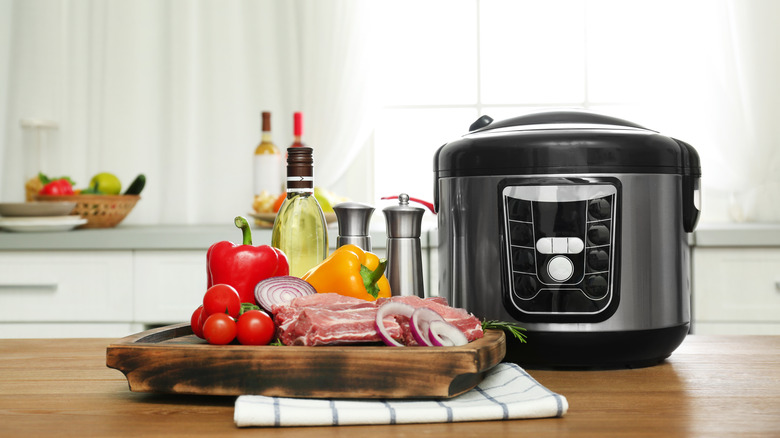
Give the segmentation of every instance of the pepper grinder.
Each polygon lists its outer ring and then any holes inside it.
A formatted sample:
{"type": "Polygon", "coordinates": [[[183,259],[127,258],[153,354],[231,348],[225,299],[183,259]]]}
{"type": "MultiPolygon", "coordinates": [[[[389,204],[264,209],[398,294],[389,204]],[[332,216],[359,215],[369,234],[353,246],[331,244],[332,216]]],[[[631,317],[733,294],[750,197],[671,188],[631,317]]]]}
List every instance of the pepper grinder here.
{"type": "Polygon", "coordinates": [[[398,296],[415,295],[424,298],[421,246],[420,240],[421,230],[421,222],[425,209],[409,206],[409,196],[403,193],[398,196],[399,205],[387,207],[383,209],[387,225],[387,263],[386,274],[390,285],[392,296],[398,296]]]}
{"type": "Polygon", "coordinates": [[[371,218],[374,208],[369,205],[353,202],[343,202],[332,207],[338,219],[338,224],[339,234],[337,238],[336,244],[337,248],[347,244],[353,244],[368,252],[371,252],[371,239],[368,231],[371,218]]]}

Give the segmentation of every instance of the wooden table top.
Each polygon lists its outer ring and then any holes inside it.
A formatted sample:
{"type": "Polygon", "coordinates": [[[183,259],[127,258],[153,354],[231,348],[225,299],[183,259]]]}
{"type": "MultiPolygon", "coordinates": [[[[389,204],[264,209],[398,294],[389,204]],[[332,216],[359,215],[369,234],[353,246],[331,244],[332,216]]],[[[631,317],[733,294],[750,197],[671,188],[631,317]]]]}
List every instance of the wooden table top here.
{"type": "Polygon", "coordinates": [[[160,395],[129,392],[126,378],[118,371],[106,367],[106,347],[114,339],[70,339],[0,340],[0,436],[200,436],[261,435],[265,437],[341,437],[422,436],[429,437],[574,436],[780,436],[780,336],[689,336],[667,361],[654,367],[630,370],[582,371],[528,370],[545,387],[568,397],[569,411],[563,418],[528,420],[403,425],[288,428],[236,428],[233,422],[234,397],[160,395]]]}

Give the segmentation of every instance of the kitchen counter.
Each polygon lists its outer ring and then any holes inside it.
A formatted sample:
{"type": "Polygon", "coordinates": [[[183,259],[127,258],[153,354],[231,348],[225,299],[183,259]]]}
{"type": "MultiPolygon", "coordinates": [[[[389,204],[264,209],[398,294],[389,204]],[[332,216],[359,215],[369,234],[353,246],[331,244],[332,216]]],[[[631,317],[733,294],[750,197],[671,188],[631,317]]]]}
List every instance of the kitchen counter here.
{"type": "MultiPolygon", "coordinates": [[[[241,232],[236,226],[230,225],[122,225],[115,228],[91,229],[76,229],[71,231],[23,233],[3,232],[0,241],[0,250],[109,250],[160,249],[171,250],[206,249],[213,243],[224,240],[230,240],[237,243],[241,243],[241,232]]],[[[252,228],[254,244],[270,243],[271,237],[270,229],[252,228]]]]}
{"type": "Polygon", "coordinates": [[[694,246],[701,247],[780,247],[780,223],[705,223],[699,225],[694,233],[694,246]]]}
{"type": "MultiPolygon", "coordinates": [[[[183,224],[181,225],[123,225],[109,229],[77,229],[72,231],[58,232],[20,233],[0,231],[0,250],[188,250],[192,249],[205,250],[213,243],[223,240],[228,240],[238,243],[241,239],[240,231],[232,224],[220,225],[205,225],[183,224]]],[[[780,246],[780,224],[756,223],[705,223],[698,226],[691,239],[694,246],[736,246],[751,247],[780,246]]],[[[436,228],[430,228],[431,224],[427,224],[421,236],[422,248],[435,248],[438,244],[438,233],[436,228]]],[[[386,234],[380,223],[375,223],[370,230],[373,247],[383,249],[386,245],[386,234]]],[[[269,228],[252,227],[254,244],[270,244],[271,232],[269,228]]],[[[334,223],[330,225],[329,230],[330,246],[334,248],[338,230],[334,223]]]]}
{"type": "MultiPolygon", "coordinates": [[[[239,244],[242,239],[241,231],[231,223],[226,225],[121,225],[115,228],[101,229],[78,229],[62,232],[47,232],[25,233],[0,232],[0,250],[205,250],[213,243],[226,240],[239,244]]],[[[252,226],[253,245],[271,244],[271,229],[252,226]]],[[[385,230],[372,228],[370,232],[373,247],[384,248],[386,244],[385,230]]],[[[334,223],[328,229],[330,247],[335,247],[338,230],[334,223]]],[[[427,232],[421,243],[426,245],[427,232]]]]}
{"type": "Polygon", "coordinates": [[[123,374],[105,366],[106,347],[114,339],[2,339],[0,345],[0,436],[202,436],[253,435],[291,437],[341,437],[424,436],[428,437],[569,436],[768,436],[780,436],[780,336],[690,336],[666,362],[654,367],[629,370],[585,371],[529,370],[530,374],[546,387],[567,397],[570,409],[564,417],[551,419],[383,426],[364,426],[261,429],[238,429],[233,422],[234,397],[216,397],[161,395],[130,392],[123,374]]]}

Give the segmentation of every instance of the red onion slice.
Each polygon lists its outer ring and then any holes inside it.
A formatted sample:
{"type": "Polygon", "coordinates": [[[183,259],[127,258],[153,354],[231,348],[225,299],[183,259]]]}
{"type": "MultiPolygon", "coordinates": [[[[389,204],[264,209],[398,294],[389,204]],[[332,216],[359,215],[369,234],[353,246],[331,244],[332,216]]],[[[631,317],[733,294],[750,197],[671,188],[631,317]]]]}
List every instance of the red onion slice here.
{"type": "Polygon", "coordinates": [[[375,321],[375,328],[379,336],[386,345],[400,347],[405,346],[392,338],[387,331],[384,325],[384,317],[391,315],[402,315],[410,318],[416,309],[412,306],[404,303],[396,302],[387,302],[378,308],[375,321]]]}
{"type": "Polygon", "coordinates": [[[302,296],[311,295],[317,293],[314,287],[307,282],[297,277],[291,276],[277,276],[268,278],[259,282],[255,288],[255,298],[259,306],[271,313],[274,306],[287,304],[295,298],[302,296]]]}
{"type": "Polygon", "coordinates": [[[420,307],[413,312],[410,321],[410,330],[412,335],[419,345],[424,346],[434,346],[429,337],[429,326],[432,321],[444,321],[444,318],[432,309],[424,307],[420,307]]]}
{"type": "Polygon", "coordinates": [[[466,337],[460,329],[451,324],[444,321],[431,321],[429,325],[429,334],[432,344],[438,346],[458,346],[465,345],[469,342],[466,337]]]}

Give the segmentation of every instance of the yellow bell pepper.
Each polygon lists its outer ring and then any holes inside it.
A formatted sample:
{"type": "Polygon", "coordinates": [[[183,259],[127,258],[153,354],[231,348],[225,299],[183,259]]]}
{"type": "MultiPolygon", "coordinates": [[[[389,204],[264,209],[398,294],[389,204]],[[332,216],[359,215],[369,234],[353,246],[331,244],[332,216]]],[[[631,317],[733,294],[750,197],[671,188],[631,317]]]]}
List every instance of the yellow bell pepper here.
{"type": "Polygon", "coordinates": [[[322,262],[308,271],[302,278],[313,286],[320,293],[336,293],[369,301],[373,301],[380,297],[390,298],[391,294],[389,282],[384,274],[386,266],[386,259],[379,259],[377,255],[364,251],[356,245],[348,244],[338,248],[322,262]]]}

